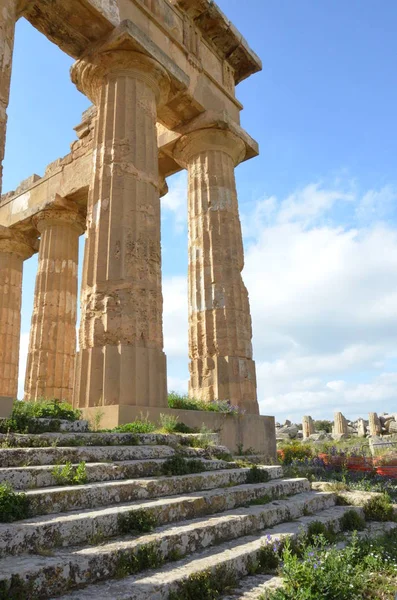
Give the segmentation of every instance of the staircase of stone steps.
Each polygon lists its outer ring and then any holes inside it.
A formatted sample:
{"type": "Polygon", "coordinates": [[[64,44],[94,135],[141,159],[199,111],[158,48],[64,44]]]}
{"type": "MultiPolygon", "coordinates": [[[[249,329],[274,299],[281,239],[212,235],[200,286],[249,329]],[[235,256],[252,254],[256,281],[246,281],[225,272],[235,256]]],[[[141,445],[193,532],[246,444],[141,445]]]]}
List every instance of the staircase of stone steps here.
{"type": "Polygon", "coordinates": [[[8,482],[19,490],[24,490],[29,500],[30,519],[0,524],[0,600],[72,599],[119,600],[167,600],[172,592],[177,599],[184,581],[203,572],[231,572],[241,585],[230,598],[259,599],[263,589],[279,584],[278,578],[250,577],[250,568],[264,544],[290,536],[296,536],[313,521],[332,524],[337,531],[342,517],[352,506],[337,506],[335,493],[313,490],[305,478],[285,479],[279,466],[260,466],[259,471],[267,473],[268,481],[247,484],[250,467],[238,468],[235,463],[213,458],[217,453],[224,457],[224,449],[215,446],[205,450],[195,447],[197,440],[191,436],[99,434],[57,434],[57,445],[50,446],[54,439],[50,433],[35,437],[35,447],[29,448],[26,436],[12,442],[24,447],[0,448],[0,482],[8,482]],[[70,461],[76,466],[82,460],[86,461],[87,484],[54,486],[54,466],[70,461]],[[165,461],[182,452],[190,459],[200,458],[204,472],[167,476],[161,473],[165,461]]]}

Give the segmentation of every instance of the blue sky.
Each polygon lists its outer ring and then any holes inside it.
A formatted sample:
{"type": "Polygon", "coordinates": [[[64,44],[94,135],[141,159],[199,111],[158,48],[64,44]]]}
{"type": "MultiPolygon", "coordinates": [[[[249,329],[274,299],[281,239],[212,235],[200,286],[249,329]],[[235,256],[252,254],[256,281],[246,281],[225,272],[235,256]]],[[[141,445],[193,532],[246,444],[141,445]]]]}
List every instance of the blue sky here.
{"type": "MultiPolygon", "coordinates": [[[[258,369],[259,398],[262,414],[275,414],[279,420],[304,414],[328,417],[341,408],[350,418],[370,411],[397,411],[397,183],[396,178],[397,130],[396,40],[397,4],[392,0],[383,0],[381,5],[370,0],[299,0],[245,0],[243,10],[241,0],[219,0],[219,5],[263,60],[263,72],[242,83],[236,92],[245,107],[241,123],[260,144],[261,156],[240,166],[236,171],[246,250],[245,278],[251,297],[254,326],[254,348],[258,369]]],[[[90,104],[69,81],[70,59],[24,21],[19,21],[17,29],[3,188],[7,192],[33,173],[43,174],[46,164],[68,153],[81,113],[90,104]]],[[[163,261],[165,304],[165,337],[169,368],[169,386],[184,390],[187,379],[186,288],[187,248],[186,215],[186,176],[182,174],[169,179],[170,194],[163,200],[163,261]]],[[[23,306],[22,347],[26,348],[32,304],[36,258],[26,263],[23,306]]]]}

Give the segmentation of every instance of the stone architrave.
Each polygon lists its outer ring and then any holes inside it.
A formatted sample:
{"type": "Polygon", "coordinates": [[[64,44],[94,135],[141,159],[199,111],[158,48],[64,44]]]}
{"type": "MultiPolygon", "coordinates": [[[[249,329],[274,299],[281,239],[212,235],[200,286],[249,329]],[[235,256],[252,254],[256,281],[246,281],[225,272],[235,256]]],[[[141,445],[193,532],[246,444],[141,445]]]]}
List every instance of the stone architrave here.
{"type": "MultiPolygon", "coordinates": [[[[30,258],[37,249],[36,241],[28,238],[23,234],[9,228],[0,227],[0,403],[2,398],[17,398],[18,382],[20,337],[21,317],[22,286],[23,264],[24,260],[30,258]]],[[[0,417],[2,412],[0,407],[0,417]]]]}
{"type": "Polygon", "coordinates": [[[303,439],[306,439],[310,437],[310,435],[314,434],[315,432],[314,422],[311,416],[303,416],[302,421],[303,439]]]}
{"type": "Polygon", "coordinates": [[[371,436],[377,436],[381,434],[381,425],[380,420],[376,412],[372,412],[370,413],[369,414],[369,431],[371,436]]]}
{"type": "Polygon", "coordinates": [[[341,412],[335,412],[334,417],[334,422],[333,433],[336,435],[347,435],[349,434],[347,422],[346,418],[345,418],[341,412]]]}
{"type": "Polygon", "coordinates": [[[73,82],[97,105],[98,115],[96,129],[94,174],[88,203],[87,234],[81,300],[82,307],[77,389],[74,398],[75,406],[86,407],[102,405],[130,405],[146,407],[167,407],[166,359],[163,349],[163,306],[161,274],[160,215],[160,186],[156,123],[158,104],[167,101],[170,83],[167,72],[157,61],[143,54],[125,48],[129,45],[124,41],[122,50],[114,49],[88,56],[77,62],[72,71],[73,82]]]}
{"type": "Polygon", "coordinates": [[[7,110],[9,101],[13,51],[14,45],[15,24],[17,19],[17,0],[1,0],[0,5],[0,196],[2,188],[2,165],[4,157],[7,122],[7,110]]]}
{"type": "Polygon", "coordinates": [[[190,372],[189,395],[208,401],[217,400],[226,400],[252,414],[259,414],[256,387],[256,370],[252,355],[252,327],[248,294],[241,275],[244,264],[244,255],[235,178],[235,167],[244,159],[246,150],[244,142],[232,132],[218,129],[203,129],[186,134],[178,143],[176,153],[179,162],[187,167],[189,179],[188,194],[189,268],[188,277],[189,299],[189,344],[190,372]]]}
{"type": "Polygon", "coordinates": [[[54,203],[53,207],[38,214],[34,219],[35,224],[41,235],[29,348],[25,381],[25,400],[35,401],[40,398],[54,398],[71,402],[73,394],[74,372],[76,348],[77,288],[79,238],[85,228],[85,219],[73,204],[64,201],[65,207],[59,206],[60,202],[54,203]]]}

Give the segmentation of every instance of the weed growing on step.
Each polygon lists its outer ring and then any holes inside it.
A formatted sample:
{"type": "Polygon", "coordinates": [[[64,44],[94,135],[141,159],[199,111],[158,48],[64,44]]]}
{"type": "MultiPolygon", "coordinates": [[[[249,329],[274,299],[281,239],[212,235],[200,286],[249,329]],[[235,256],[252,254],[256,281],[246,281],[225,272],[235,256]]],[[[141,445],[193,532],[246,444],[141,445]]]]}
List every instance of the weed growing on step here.
{"type": "Polygon", "coordinates": [[[366,527],[365,519],[355,510],[351,509],[344,513],[340,521],[341,531],[363,531],[366,527]]]}
{"type": "Polygon", "coordinates": [[[136,554],[130,554],[120,551],[116,559],[114,576],[117,578],[123,578],[136,573],[146,570],[160,567],[164,562],[157,542],[152,542],[154,543],[145,544],[139,547],[136,554]]]}
{"type": "Polygon", "coordinates": [[[13,522],[14,521],[28,518],[29,514],[29,498],[22,492],[16,493],[8,483],[2,483],[0,486],[0,522],[5,523],[13,522]]]}
{"type": "Polygon", "coordinates": [[[193,574],[185,580],[177,584],[177,589],[169,593],[168,600],[218,600],[222,595],[236,587],[237,583],[237,576],[231,568],[221,566],[212,571],[208,570],[193,574]]]}
{"type": "Polygon", "coordinates": [[[86,469],[86,464],[84,461],[80,462],[76,467],[70,461],[66,461],[65,465],[56,465],[53,469],[51,473],[55,480],[57,485],[82,485],[86,483],[88,479],[86,469]]]}
{"type": "Polygon", "coordinates": [[[366,520],[371,521],[383,521],[381,522],[391,521],[395,520],[393,506],[390,497],[386,494],[381,495],[373,497],[365,503],[363,507],[366,520]]]}
{"type": "Polygon", "coordinates": [[[250,501],[249,501],[248,505],[254,506],[257,505],[264,505],[269,503],[272,502],[273,498],[268,494],[266,494],[264,495],[259,497],[250,501]]]}
{"type": "Polygon", "coordinates": [[[214,412],[235,415],[242,414],[244,411],[226,401],[217,400],[213,401],[207,401],[191,398],[185,395],[181,395],[176,392],[172,391],[168,394],[168,404],[169,408],[187,410],[192,410],[210,412],[214,412]]]}
{"type": "Polygon", "coordinates": [[[147,533],[151,531],[156,527],[157,523],[156,517],[150,512],[144,509],[137,509],[124,514],[122,513],[118,515],[118,528],[121,534],[134,533],[147,533]]]}
{"type": "Polygon", "coordinates": [[[260,598],[264,600],[324,600],[394,600],[397,581],[396,573],[397,555],[397,536],[384,535],[375,540],[361,539],[354,535],[352,541],[345,548],[329,547],[328,542],[323,536],[318,537],[314,544],[306,546],[301,557],[297,556],[290,542],[286,541],[282,554],[282,563],[280,575],[284,578],[283,588],[260,598]]]}
{"type": "Polygon", "coordinates": [[[189,460],[179,455],[175,455],[169,458],[163,463],[162,468],[162,473],[167,476],[178,476],[199,473],[205,471],[205,467],[204,463],[200,460],[196,459],[191,459],[189,460]]]}
{"type": "Polygon", "coordinates": [[[246,479],[246,483],[249,484],[265,483],[269,481],[270,478],[268,472],[254,465],[250,469],[247,474],[246,479]]]}
{"type": "Polygon", "coordinates": [[[186,434],[193,433],[199,433],[199,429],[191,428],[183,423],[179,423],[179,420],[177,416],[173,415],[164,414],[160,414],[160,432],[170,433],[182,433],[186,434]]]}
{"type": "Polygon", "coordinates": [[[125,424],[117,427],[113,429],[113,432],[118,433],[127,433],[144,434],[153,433],[156,429],[156,425],[148,420],[148,417],[142,417],[130,423],[125,424]]]}

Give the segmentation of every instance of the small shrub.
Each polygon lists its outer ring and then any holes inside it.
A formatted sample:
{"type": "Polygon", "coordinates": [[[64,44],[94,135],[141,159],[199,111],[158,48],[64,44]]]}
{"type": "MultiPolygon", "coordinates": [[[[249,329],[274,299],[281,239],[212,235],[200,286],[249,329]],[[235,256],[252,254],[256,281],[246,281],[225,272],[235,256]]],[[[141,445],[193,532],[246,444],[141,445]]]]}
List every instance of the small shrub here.
{"type": "Polygon", "coordinates": [[[204,463],[200,460],[196,459],[192,459],[188,460],[182,456],[178,455],[173,455],[175,456],[169,458],[163,463],[162,468],[162,473],[167,476],[177,476],[198,473],[205,471],[205,467],[204,463]]]}
{"type": "Polygon", "coordinates": [[[311,544],[315,542],[320,538],[324,538],[327,542],[331,543],[335,541],[336,535],[334,529],[332,525],[327,525],[319,521],[312,521],[308,526],[306,534],[304,537],[307,544],[311,544]]]}
{"type": "Polygon", "coordinates": [[[147,533],[153,530],[157,524],[157,519],[152,513],[144,509],[140,509],[131,511],[127,513],[118,515],[118,527],[121,533],[127,534],[128,533],[147,533]]]}
{"type": "Polygon", "coordinates": [[[156,425],[148,420],[147,418],[141,418],[129,423],[125,424],[117,427],[113,429],[113,432],[118,433],[127,433],[142,434],[153,433],[156,429],[156,425]]]}
{"type": "Polygon", "coordinates": [[[232,590],[238,583],[236,575],[231,568],[220,566],[213,571],[207,570],[194,574],[177,584],[177,591],[171,591],[168,597],[171,600],[215,600],[219,598],[228,591],[232,590]]]}
{"type": "Polygon", "coordinates": [[[262,546],[257,556],[258,567],[258,571],[264,574],[270,573],[274,573],[278,568],[280,564],[280,560],[279,553],[281,547],[278,541],[270,542],[270,535],[269,540],[267,544],[262,546]]]}
{"type": "Polygon", "coordinates": [[[80,462],[76,467],[70,461],[66,461],[65,465],[56,465],[52,471],[52,475],[56,481],[57,485],[82,485],[86,483],[88,479],[86,469],[86,464],[84,461],[80,462]]]}
{"type": "Polygon", "coordinates": [[[250,468],[250,469],[247,474],[246,479],[246,483],[249,484],[264,483],[268,482],[270,478],[268,472],[264,470],[259,468],[259,467],[255,465],[250,468]]]}
{"type": "Polygon", "coordinates": [[[252,500],[249,503],[249,505],[264,505],[270,503],[273,499],[270,495],[266,494],[262,496],[252,500]]]}
{"type": "Polygon", "coordinates": [[[173,415],[160,414],[160,420],[161,430],[167,433],[183,433],[187,434],[190,433],[198,433],[198,429],[191,428],[183,423],[178,423],[178,417],[173,415]]]}
{"type": "Polygon", "coordinates": [[[16,493],[8,483],[2,483],[0,486],[0,522],[7,523],[23,519],[28,518],[29,514],[29,499],[24,492],[16,493]]]}
{"type": "Polygon", "coordinates": [[[313,451],[310,445],[297,442],[292,442],[284,445],[277,452],[279,460],[283,465],[290,465],[293,461],[300,460],[313,457],[313,451]]]}
{"type": "Polygon", "coordinates": [[[47,431],[59,431],[59,420],[75,421],[81,419],[81,411],[73,408],[70,404],[56,400],[39,400],[35,402],[31,402],[15,400],[13,406],[12,412],[10,417],[0,422],[0,433],[7,433],[11,432],[20,433],[41,433],[47,431]],[[45,426],[35,420],[41,418],[52,419],[52,422],[45,426]]]}
{"type": "Polygon", "coordinates": [[[385,522],[394,520],[394,512],[392,503],[389,496],[385,494],[380,496],[376,496],[367,501],[364,505],[364,512],[366,520],[373,521],[380,521],[385,522]]]}
{"type": "Polygon", "coordinates": [[[171,391],[168,396],[168,404],[169,408],[187,410],[206,411],[237,415],[243,412],[237,407],[232,405],[226,401],[206,401],[190,398],[185,395],[181,395],[175,392],[171,391]]]}
{"type": "Polygon", "coordinates": [[[358,512],[352,509],[345,512],[340,522],[341,527],[342,531],[360,531],[364,530],[366,526],[365,521],[358,512]]]}

